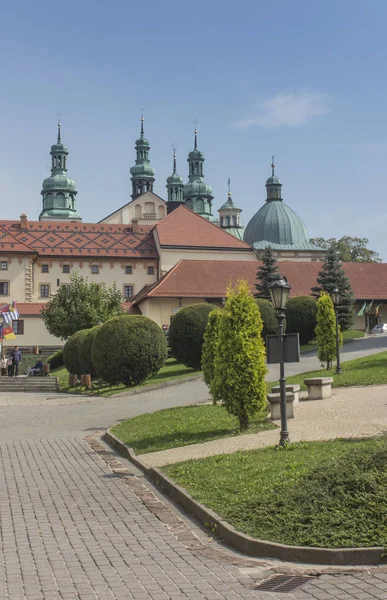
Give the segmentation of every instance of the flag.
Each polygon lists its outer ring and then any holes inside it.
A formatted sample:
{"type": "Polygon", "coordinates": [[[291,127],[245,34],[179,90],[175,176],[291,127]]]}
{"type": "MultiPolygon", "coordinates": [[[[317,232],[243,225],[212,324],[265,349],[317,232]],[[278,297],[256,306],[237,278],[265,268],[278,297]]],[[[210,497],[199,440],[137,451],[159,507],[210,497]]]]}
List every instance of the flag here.
{"type": "Polygon", "coordinates": [[[19,314],[16,307],[16,303],[17,302],[13,301],[9,304],[3,305],[4,306],[0,307],[0,312],[2,317],[6,323],[10,323],[11,324],[13,320],[18,320],[19,318],[19,314]]]}
{"type": "Polygon", "coordinates": [[[8,323],[4,323],[4,324],[2,327],[2,337],[6,340],[11,340],[16,339],[16,337],[13,331],[12,325],[8,323]]]}
{"type": "Polygon", "coordinates": [[[379,314],[379,309],[382,304],[379,304],[375,309],[375,315],[378,316],[379,314]]]}
{"type": "Polygon", "coordinates": [[[366,309],[367,304],[365,301],[362,307],[357,314],[357,316],[363,316],[364,314],[365,309],[366,309]]]}
{"type": "Polygon", "coordinates": [[[366,306],[365,312],[368,313],[369,313],[371,309],[373,304],[373,299],[367,307],[366,306]]]}

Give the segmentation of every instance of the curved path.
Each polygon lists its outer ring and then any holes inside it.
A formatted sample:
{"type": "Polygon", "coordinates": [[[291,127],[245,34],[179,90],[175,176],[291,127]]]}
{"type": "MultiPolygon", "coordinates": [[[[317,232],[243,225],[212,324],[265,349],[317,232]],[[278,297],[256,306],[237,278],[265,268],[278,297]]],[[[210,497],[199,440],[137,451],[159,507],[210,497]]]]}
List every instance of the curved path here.
{"type": "Polygon", "coordinates": [[[229,551],[211,540],[165,501],[161,502],[148,483],[130,466],[125,478],[120,475],[120,463],[104,450],[98,452],[83,438],[121,419],[166,407],[194,403],[206,397],[205,385],[199,380],[134,396],[108,399],[70,397],[8,396],[0,398],[0,600],[111,600],[148,599],[234,600],[303,598],[320,599],[387,598],[387,573],[384,568],[338,575],[324,575],[307,583],[290,594],[254,591],[257,582],[285,566],[250,560],[229,551]]]}

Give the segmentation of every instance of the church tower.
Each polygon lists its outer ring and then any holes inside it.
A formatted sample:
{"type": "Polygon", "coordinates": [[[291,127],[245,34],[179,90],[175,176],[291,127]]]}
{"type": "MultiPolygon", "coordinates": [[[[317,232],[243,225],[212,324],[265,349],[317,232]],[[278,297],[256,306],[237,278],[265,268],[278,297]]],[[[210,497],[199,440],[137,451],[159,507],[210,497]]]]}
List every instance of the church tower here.
{"type": "Polygon", "coordinates": [[[58,125],[58,130],[57,143],[51,146],[51,175],[43,181],[41,194],[43,198],[43,208],[39,216],[39,220],[61,220],[80,221],[82,220],[76,209],[76,197],[75,182],[67,176],[67,158],[69,153],[66,146],[61,142],[61,124],[59,120],[58,125]]]}
{"type": "Polygon", "coordinates": [[[183,192],[184,185],[183,184],[183,178],[177,174],[176,161],[176,147],[174,147],[173,160],[173,173],[167,179],[167,185],[166,185],[168,193],[167,204],[167,214],[169,214],[179,206],[184,203],[183,192]]]}
{"type": "Polygon", "coordinates": [[[189,165],[189,182],[184,186],[183,195],[186,206],[198,214],[210,221],[213,219],[212,212],[212,188],[204,182],[203,164],[205,159],[203,154],[197,147],[197,130],[195,127],[194,136],[194,150],[189,153],[187,161],[189,165]]]}
{"type": "Polygon", "coordinates": [[[148,191],[153,192],[153,188],[155,171],[150,165],[149,156],[150,145],[148,140],[144,136],[144,119],[142,115],[141,120],[141,127],[140,138],[135,142],[136,158],[135,165],[130,169],[132,186],[132,191],[131,198],[133,200],[142,194],[148,191]]]}
{"type": "Polygon", "coordinates": [[[238,239],[243,240],[244,228],[241,222],[240,214],[242,211],[234,202],[231,197],[230,184],[230,177],[228,180],[228,198],[226,202],[218,209],[219,215],[219,223],[220,227],[238,239]]]}

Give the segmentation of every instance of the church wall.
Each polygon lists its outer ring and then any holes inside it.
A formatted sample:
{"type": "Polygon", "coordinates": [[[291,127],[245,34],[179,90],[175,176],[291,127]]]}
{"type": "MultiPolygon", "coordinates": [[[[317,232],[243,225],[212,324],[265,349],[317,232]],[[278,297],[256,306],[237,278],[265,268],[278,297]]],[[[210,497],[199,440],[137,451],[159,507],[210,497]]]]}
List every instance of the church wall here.
{"type": "Polygon", "coordinates": [[[160,267],[161,275],[168,271],[182,259],[191,260],[216,260],[239,261],[257,261],[257,258],[253,250],[246,249],[245,251],[203,250],[198,250],[194,249],[190,250],[186,250],[177,248],[174,250],[169,249],[167,250],[159,247],[160,263],[160,267]]]}
{"type": "Polygon", "coordinates": [[[178,312],[180,308],[194,304],[204,303],[206,301],[202,298],[149,298],[140,304],[139,308],[140,308],[142,315],[148,317],[157,323],[160,327],[164,325],[170,326],[171,317],[178,312]]]}
{"type": "Polygon", "coordinates": [[[0,292],[4,291],[3,283],[8,283],[8,294],[0,293],[0,305],[8,303],[13,300],[25,302],[32,300],[32,258],[28,256],[12,255],[0,254],[0,267],[6,262],[7,269],[0,269],[0,292]]]}
{"type": "Polygon", "coordinates": [[[89,282],[94,282],[98,283],[105,282],[109,287],[115,282],[124,296],[124,286],[133,286],[133,295],[139,292],[144,286],[153,284],[157,279],[157,273],[158,269],[157,260],[122,259],[114,260],[93,259],[88,257],[81,261],[77,260],[52,258],[41,258],[34,264],[34,276],[33,301],[38,302],[43,302],[48,301],[51,297],[41,297],[41,285],[49,285],[49,294],[55,294],[61,285],[69,284],[70,278],[70,273],[63,273],[64,267],[69,266],[70,272],[75,271],[79,272],[83,277],[88,277],[89,282]],[[48,265],[49,273],[43,273],[42,271],[42,265],[48,265]],[[126,274],[126,266],[132,266],[132,274],[126,274]],[[92,273],[92,267],[98,267],[98,273],[92,273]],[[148,267],[153,268],[153,273],[148,273],[148,267]]]}
{"type": "Polygon", "coordinates": [[[4,341],[4,348],[11,348],[17,345],[21,347],[28,346],[34,347],[37,346],[63,346],[64,342],[58,338],[50,334],[47,330],[43,321],[40,316],[21,316],[20,319],[24,321],[24,334],[16,334],[16,340],[12,340],[4,341]]]}
{"type": "MultiPolygon", "coordinates": [[[[283,250],[273,249],[273,252],[276,257],[278,261],[308,262],[323,262],[325,255],[325,251],[321,252],[297,251],[291,250],[283,250]]],[[[257,255],[260,260],[266,249],[259,249],[261,250],[256,250],[257,255]]]]}
{"type": "Polygon", "coordinates": [[[166,203],[151,192],[149,192],[122,207],[101,221],[99,223],[110,224],[131,224],[133,219],[138,219],[138,224],[151,225],[155,224],[161,219],[165,217],[167,213],[166,208],[166,203]]]}

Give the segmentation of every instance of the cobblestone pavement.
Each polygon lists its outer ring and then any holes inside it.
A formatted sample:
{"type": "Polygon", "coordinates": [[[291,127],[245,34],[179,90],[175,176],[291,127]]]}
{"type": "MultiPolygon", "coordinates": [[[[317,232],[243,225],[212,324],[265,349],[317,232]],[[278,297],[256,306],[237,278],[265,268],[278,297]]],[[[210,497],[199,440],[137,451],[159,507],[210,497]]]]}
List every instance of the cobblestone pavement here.
{"type": "Polygon", "coordinates": [[[80,402],[64,395],[61,404],[54,404],[55,397],[8,396],[7,405],[0,408],[0,600],[65,600],[188,599],[192,600],[239,599],[285,600],[290,598],[327,600],[339,598],[343,600],[387,598],[387,569],[354,570],[346,574],[325,574],[309,581],[292,593],[264,592],[252,589],[263,579],[288,569],[287,565],[247,559],[210,540],[200,529],[159,496],[140,474],[121,460],[117,461],[104,447],[94,448],[84,436],[92,437],[94,431],[104,429],[112,423],[145,411],[195,402],[204,392],[203,383],[198,381],[126,398],[92,399],[80,402]]]}
{"type": "MultiPolygon", "coordinates": [[[[302,441],[325,440],[340,438],[353,438],[373,436],[387,431],[387,385],[380,386],[347,388],[336,388],[332,390],[332,398],[321,401],[300,401],[298,405],[294,410],[296,418],[288,420],[288,428],[291,441],[302,441]]],[[[225,454],[241,450],[249,450],[277,444],[279,437],[279,430],[270,430],[255,434],[250,434],[222,439],[147,454],[142,457],[149,466],[158,467],[183,461],[202,458],[219,454],[225,454]]]]}

